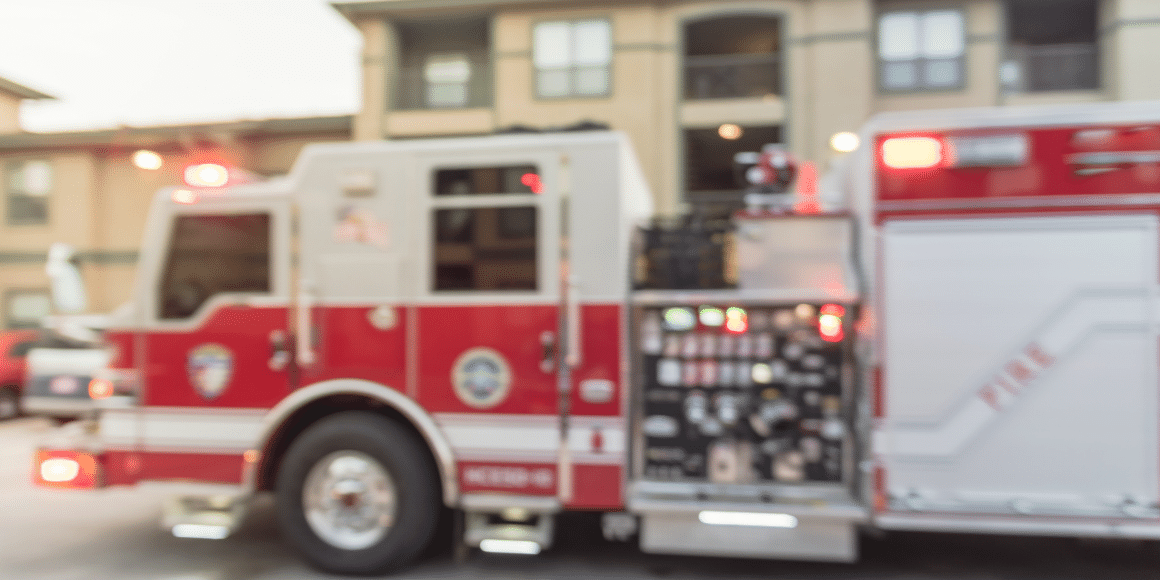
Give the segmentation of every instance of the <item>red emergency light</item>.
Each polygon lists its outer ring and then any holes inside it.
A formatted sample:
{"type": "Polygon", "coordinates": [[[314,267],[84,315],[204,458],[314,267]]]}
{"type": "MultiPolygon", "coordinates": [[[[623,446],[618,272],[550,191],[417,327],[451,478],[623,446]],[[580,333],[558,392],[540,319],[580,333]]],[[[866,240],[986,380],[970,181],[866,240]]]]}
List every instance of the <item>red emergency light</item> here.
{"type": "Polygon", "coordinates": [[[185,184],[191,187],[222,187],[228,183],[230,179],[230,172],[225,166],[215,163],[202,163],[193,165],[187,167],[184,172],[184,180],[185,184]]]}
{"type": "Polygon", "coordinates": [[[889,137],[881,142],[879,153],[882,164],[889,168],[898,170],[929,169],[938,167],[961,168],[1014,167],[1024,165],[1030,157],[1030,140],[1024,132],[975,135],[961,135],[947,136],[933,135],[917,136],[913,135],[889,137]]]}
{"type": "Polygon", "coordinates": [[[535,194],[541,194],[543,191],[543,182],[538,174],[529,172],[522,175],[520,181],[523,185],[527,187],[535,194]]]}
{"type": "Polygon", "coordinates": [[[846,310],[841,305],[835,304],[826,304],[820,308],[818,318],[818,328],[820,336],[824,341],[831,342],[839,342],[844,339],[843,318],[846,310]]]}

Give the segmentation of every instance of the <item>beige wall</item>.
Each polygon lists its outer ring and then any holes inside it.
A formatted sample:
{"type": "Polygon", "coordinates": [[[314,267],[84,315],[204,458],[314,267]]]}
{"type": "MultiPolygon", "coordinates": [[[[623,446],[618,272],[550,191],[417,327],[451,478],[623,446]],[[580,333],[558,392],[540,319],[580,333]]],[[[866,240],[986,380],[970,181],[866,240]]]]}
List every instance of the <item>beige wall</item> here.
{"type": "Polygon", "coordinates": [[[1160,75],[1156,74],[1156,61],[1160,51],[1160,0],[1109,0],[1101,14],[1104,33],[1102,40],[1102,46],[1106,52],[1104,63],[1107,67],[1104,77],[1108,82],[1110,91],[1114,98],[1125,100],[1160,99],[1160,75]]]}
{"type": "Polygon", "coordinates": [[[13,133],[20,132],[19,111],[21,98],[6,92],[0,92],[0,134],[13,133]]]}
{"type": "Polygon", "coordinates": [[[824,167],[837,155],[828,149],[829,136],[838,131],[855,131],[873,114],[884,111],[1077,102],[1098,100],[1160,98],[1160,75],[1154,74],[1154,59],[1160,48],[1160,0],[1105,0],[1100,7],[1105,86],[1099,90],[1016,94],[1005,93],[999,82],[999,68],[1007,52],[1004,0],[659,0],[599,1],[513,5],[497,1],[460,9],[432,2],[426,7],[359,17],[356,22],[364,34],[364,103],[355,132],[359,139],[481,134],[516,124],[537,127],[561,126],[582,120],[602,121],[630,134],[662,212],[676,211],[683,186],[682,129],[689,127],[707,128],[727,121],[742,124],[780,124],[790,149],[824,167]],[[453,111],[391,111],[387,105],[398,54],[391,21],[476,15],[491,7],[493,53],[496,99],[493,107],[453,111]],[[682,101],[683,24],[692,19],[733,13],[775,14],[783,17],[784,94],[764,99],[682,101]],[[876,20],[879,13],[891,9],[951,7],[963,9],[967,20],[964,88],[890,95],[877,89],[876,20]],[[531,32],[536,21],[605,17],[612,22],[614,45],[612,88],[609,97],[559,100],[538,99],[534,95],[531,32]]]}

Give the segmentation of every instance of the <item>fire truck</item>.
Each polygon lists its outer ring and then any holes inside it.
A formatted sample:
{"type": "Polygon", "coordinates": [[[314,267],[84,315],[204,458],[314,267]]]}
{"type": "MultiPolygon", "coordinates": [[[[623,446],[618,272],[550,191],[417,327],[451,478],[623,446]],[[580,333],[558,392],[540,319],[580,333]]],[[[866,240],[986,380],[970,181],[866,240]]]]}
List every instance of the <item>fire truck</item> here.
{"type": "Polygon", "coordinates": [[[429,542],[441,511],[457,516],[456,542],[483,551],[534,554],[551,545],[554,517],[564,511],[601,512],[607,538],[636,539],[644,552],[833,561],[855,561],[860,529],[1160,539],[1160,442],[1157,333],[1160,230],[1160,103],[1105,104],[896,113],[877,116],[861,131],[861,145],[820,181],[801,175],[797,196],[777,192],[792,164],[776,147],[741,159],[741,173],[758,186],[730,221],[654,219],[650,193],[625,136],[608,130],[309,146],[286,178],[237,184],[220,165],[193,166],[189,186],[160,190],[149,213],[133,298],[106,330],[111,362],[88,385],[100,413],[61,428],[36,453],[33,477],[40,485],[64,488],[173,485],[163,524],[179,537],[224,538],[237,528],[253,495],[272,490],[284,536],[311,564],[329,571],[374,573],[403,566],[429,542]]]}

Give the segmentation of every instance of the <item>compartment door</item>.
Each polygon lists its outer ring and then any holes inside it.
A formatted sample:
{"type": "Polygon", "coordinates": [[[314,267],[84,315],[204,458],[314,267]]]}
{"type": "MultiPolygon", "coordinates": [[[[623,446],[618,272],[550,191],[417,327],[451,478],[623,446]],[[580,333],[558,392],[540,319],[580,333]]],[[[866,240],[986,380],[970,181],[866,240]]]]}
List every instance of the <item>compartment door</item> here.
{"type": "Polygon", "coordinates": [[[1158,495],[1157,338],[1153,323],[1158,272],[1156,215],[898,221],[883,226],[880,318],[885,413],[873,445],[884,465],[891,512],[980,512],[1021,516],[1082,516],[1121,517],[1153,512],[1158,495]]]}

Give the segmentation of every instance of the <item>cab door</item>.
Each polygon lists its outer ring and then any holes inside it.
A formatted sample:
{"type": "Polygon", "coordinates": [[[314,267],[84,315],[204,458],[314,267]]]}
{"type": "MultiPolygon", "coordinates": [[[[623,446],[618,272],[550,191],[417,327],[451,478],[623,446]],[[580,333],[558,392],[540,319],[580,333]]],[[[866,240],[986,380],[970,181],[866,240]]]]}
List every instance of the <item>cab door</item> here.
{"type": "Polygon", "coordinates": [[[561,249],[559,155],[544,150],[507,150],[425,156],[417,164],[416,182],[427,188],[416,219],[420,238],[415,246],[426,249],[420,276],[416,334],[419,399],[443,427],[458,457],[462,491],[496,491],[549,496],[557,492],[556,469],[560,440],[557,349],[560,342],[560,253],[561,249]]]}
{"type": "Polygon", "coordinates": [[[255,444],[263,413],[289,393],[294,372],[288,323],[289,204],[282,197],[248,201],[211,199],[189,204],[172,204],[152,215],[150,238],[155,242],[142,258],[143,292],[150,297],[143,302],[143,394],[137,429],[143,457],[141,479],[184,477],[229,481],[240,477],[240,455],[255,444]],[[217,461],[222,455],[231,456],[239,460],[217,461]]]}

